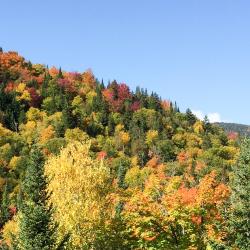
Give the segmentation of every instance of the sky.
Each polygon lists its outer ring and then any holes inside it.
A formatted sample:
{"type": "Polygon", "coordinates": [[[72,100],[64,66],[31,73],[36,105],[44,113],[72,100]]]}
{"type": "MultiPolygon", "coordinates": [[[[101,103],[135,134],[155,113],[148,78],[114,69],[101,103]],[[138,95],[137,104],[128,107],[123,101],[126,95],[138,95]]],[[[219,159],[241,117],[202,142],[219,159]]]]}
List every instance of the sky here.
{"type": "Polygon", "coordinates": [[[0,7],[0,46],[5,51],[13,50],[18,52],[27,59],[33,62],[59,67],[65,70],[82,72],[90,67],[97,78],[106,83],[115,79],[119,82],[124,82],[133,90],[138,86],[158,93],[162,98],[176,101],[182,111],[189,108],[200,118],[207,114],[212,122],[217,121],[234,122],[246,124],[250,124],[250,1],[236,0],[120,0],[46,0],[39,1],[28,0],[1,0],[0,7]]]}

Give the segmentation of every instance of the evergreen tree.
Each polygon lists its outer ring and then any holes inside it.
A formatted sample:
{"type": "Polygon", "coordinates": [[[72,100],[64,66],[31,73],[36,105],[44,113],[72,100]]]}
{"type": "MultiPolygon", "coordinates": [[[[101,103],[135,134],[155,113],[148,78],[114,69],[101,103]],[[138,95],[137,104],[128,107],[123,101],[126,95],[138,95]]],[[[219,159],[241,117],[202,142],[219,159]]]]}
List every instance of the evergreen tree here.
{"type": "Polygon", "coordinates": [[[197,121],[195,120],[197,120],[195,116],[189,108],[186,110],[186,114],[187,120],[191,126],[192,125],[197,121]]]}
{"type": "Polygon", "coordinates": [[[250,138],[244,140],[241,147],[241,151],[237,165],[233,169],[233,174],[230,186],[231,186],[232,192],[230,203],[229,214],[229,233],[231,237],[231,246],[235,244],[238,249],[245,250],[250,249],[250,209],[249,211],[250,203],[250,196],[249,198],[250,190],[250,138]]]}
{"type": "Polygon", "coordinates": [[[63,78],[63,74],[60,66],[59,71],[57,77],[59,78],[63,78]]]}
{"type": "Polygon", "coordinates": [[[56,249],[56,227],[52,220],[52,208],[49,208],[45,205],[48,198],[48,194],[46,190],[47,185],[47,181],[44,175],[44,158],[40,150],[36,147],[31,150],[30,157],[27,168],[26,176],[23,182],[23,190],[25,194],[25,199],[24,203],[21,208],[20,227],[20,232],[17,239],[18,245],[18,249],[33,250],[45,250],[56,249]]]}
{"type": "Polygon", "coordinates": [[[9,207],[10,203],[9,205],[8,190],[8,183],[6,183],[3,191],[1,205],[1,217],[0,226],[3,226],[8,220],[10,218],[9,207]]]}

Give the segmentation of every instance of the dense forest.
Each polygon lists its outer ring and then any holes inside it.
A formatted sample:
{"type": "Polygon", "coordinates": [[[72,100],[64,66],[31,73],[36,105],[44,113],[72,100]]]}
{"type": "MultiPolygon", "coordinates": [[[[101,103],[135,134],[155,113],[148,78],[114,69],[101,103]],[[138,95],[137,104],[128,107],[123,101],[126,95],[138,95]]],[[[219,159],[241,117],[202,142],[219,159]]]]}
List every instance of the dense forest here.
{"type": "Polygon", "coordinates": [[[250,126],[248,125],[233,123],[227,123],[222,122],[218,123],[215,123],[220,126],[224,129],[226,133],[236,133],[240,136],[242,137],[247,136],[249,137],[250,135],[250,126]]]}
{"type": "Polygon", "coordinates": [[[63,249],[95,249],[99,250],[151,249],[177,250],[250,249],[249,226],[250,139],[241,140],[235,132],[227,134],[219,126],[212,124],[206,119],[202,121],[196,118],[189,109],[185,113],[181,112],[176,104],[168,100],[163,100],[155,93],[148,93],[146,89],[137,88],[132,92],[126,84],[113,81],[106,84],[96,79],[91,70],[81,73],[64,71],[55,67],[49,68],[44,65],[31,63],[15,52],[4,52],[0,49],[0,193],[1,201],[0,230],[1,234],[0,249],[38,250],[63,249]]]}

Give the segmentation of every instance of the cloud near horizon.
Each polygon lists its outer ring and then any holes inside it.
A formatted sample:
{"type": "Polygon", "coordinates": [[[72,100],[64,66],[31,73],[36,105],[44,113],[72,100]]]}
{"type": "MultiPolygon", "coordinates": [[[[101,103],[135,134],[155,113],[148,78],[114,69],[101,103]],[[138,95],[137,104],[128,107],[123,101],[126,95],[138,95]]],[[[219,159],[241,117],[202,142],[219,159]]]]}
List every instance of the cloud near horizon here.
{"type": "MultiPolygon", "coordinates": [[[[208,113],[207,115],[208,119],[211,123],[218,122],[222,122],[221,116],[218,112],[214,112],[212,113],[208,113]]],[[[205,116],[205,114],[200,110],[192,110],[192,113],[199,119],[203,120],[205,116]]]]}

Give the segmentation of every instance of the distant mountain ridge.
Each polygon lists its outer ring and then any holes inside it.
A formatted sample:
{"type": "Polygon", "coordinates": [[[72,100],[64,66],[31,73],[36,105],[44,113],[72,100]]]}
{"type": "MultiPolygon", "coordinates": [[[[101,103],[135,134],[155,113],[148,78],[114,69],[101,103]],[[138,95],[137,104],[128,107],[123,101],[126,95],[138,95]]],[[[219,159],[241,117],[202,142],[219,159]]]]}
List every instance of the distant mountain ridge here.
{"type": "Polygon", "coordinates": [[[250,125],[239,124],[235,123],[228,123],[221,122],[217,123],[214,124],[216,124],[223,128],[225,131],[226,132],[235,132],[239,133],[240,136],[250,136],[250,125]]]}

